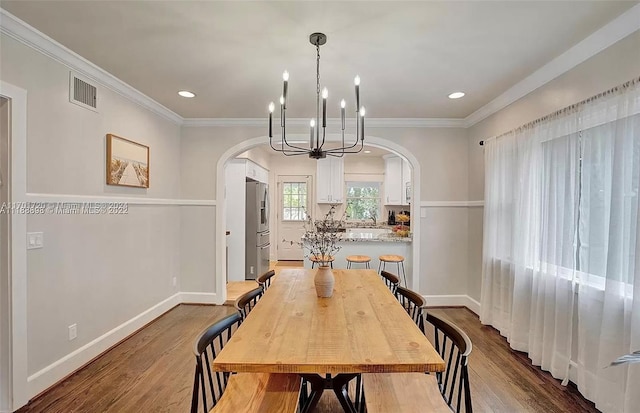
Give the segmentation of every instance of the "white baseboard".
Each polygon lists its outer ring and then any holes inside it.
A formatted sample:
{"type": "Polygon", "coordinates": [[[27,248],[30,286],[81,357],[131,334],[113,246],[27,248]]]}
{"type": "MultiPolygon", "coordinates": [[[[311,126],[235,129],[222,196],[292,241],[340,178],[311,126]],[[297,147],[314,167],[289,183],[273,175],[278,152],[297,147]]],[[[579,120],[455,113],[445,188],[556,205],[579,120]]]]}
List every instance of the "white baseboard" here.
{"type": "Polygon", "coordinates": [[[221,305],[225,303],[219,301],[219,296],[215,293],[211,293],[189,292],[180,292],[180,302],[184,304],[216,304],[221,305]]]}
{"type": "Polygon", "coordinates": [[[426,295],[422,297],[424,297],[427,303],[427,307],[435,307],[462,306],[467,308],[479,316],[480,308],[480,303],[467,295],[426,295]]]}
{"type": "Polygon", "coordinates": [[[83,346],[32,375],[28,377],[28,392],[30,398],[42,392],[104,352],[122,340],[180,303],[180,293],[177,293],[150,308],[83,346]]]}

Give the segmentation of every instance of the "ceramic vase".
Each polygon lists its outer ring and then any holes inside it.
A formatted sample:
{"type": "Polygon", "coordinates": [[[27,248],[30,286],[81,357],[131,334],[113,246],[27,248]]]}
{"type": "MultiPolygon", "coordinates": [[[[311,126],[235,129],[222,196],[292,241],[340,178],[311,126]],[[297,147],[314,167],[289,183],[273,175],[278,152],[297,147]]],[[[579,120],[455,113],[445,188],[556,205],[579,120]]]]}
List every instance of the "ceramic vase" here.
{"type": "Polygon", "coordinates": [[[335,280],[332,270],[329,265],[324,265],[319,267],[314,278],[314,282],[316,291],[318,297],[322,297],[326,298],[332,296],[335,280]]]}

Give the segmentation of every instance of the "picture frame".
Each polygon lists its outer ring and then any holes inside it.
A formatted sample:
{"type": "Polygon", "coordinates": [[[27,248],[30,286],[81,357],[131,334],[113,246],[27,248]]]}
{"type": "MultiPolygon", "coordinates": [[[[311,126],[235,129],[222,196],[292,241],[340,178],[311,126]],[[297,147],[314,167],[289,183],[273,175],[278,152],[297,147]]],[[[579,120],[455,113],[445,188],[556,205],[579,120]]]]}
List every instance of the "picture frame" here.
{"type": "Polygon", "coordinates": [[[149,188],[149,147],[122,137],[112,134],[107,134],[106,165],[106,184],[113,185],[140,188],[149,188]]]}

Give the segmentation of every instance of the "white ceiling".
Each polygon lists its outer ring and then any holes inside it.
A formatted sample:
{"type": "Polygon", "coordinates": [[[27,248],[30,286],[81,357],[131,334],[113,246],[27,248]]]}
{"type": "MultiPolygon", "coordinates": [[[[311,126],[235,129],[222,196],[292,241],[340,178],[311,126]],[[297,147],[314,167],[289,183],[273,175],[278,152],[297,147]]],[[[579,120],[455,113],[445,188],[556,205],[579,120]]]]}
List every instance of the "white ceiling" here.
{"type": "Polygon", "coordinates": [[[185,118],[256,118],[265,116],[268,102],[277,101],[282,89],[281,72],[286,69],[290,71],[288,117],[313,117],[315,110],[315,48],[307,42],[309,34],[318,30],[326,33],[329,41],[321,49],[321,83],[329,89],[329,117],[339,117],[338,101],[343,97],[353,106],[353,77],[358,73],[362,79],[361,96],[370,118],[464,118],[638,2],[610,1],[392,2],[337,2],[109,1],[2,1],[3,8],[185,118]],[[184,88],[198,94],[194,99],[182,99],[176,93],[184,88]],[[446,95],[460,89],[468,94],[463,99],[449,100],[446,95]]]}

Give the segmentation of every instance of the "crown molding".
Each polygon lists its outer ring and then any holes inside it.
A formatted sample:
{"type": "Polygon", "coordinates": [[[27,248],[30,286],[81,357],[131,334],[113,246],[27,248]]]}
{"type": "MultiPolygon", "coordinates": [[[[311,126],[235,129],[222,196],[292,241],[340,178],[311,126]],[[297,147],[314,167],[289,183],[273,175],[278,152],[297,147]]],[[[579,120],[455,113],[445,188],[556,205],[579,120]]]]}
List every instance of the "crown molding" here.
{"type": "Polygon", "coordinates": [[[575,67],[586,60],[640,29],[640,4],[633,7],[593,33],[589,36],[562,54],[555,58],[527,77],[510,88],[505,92],[464,119],[464,127],[470,127],[490,116],[575,67]]]}
{"type": "MultiPolygon", "coordinates": [[[[367,128],[469,128],[554,79],[627,36],[640,29],[640,4],[633,7],[524,79],[513,86],[496,98],[465,118],[367,118],[367,128]]],[[[32,48],[156,114],[176,124],[188,127],[264,127],[267,118],[184,118],[56,41],[0,7],[0,32],[32,48]]],[[[308,126],[308,119],[294,118],[286,122],[293,126],[308,126]]],[[[342,122],[337,118],[332,118],[328,120],[329,126],[339,126],[342,122]]],[[[348,119],[348,123],[353,123],[355,119],[348,119]]]]}
{"type": "MultiPolygon", "coordinates": [[[[366,118],[366,128],[464,128],[464,119],[448,118],[366,118]]],[[[183,122],[183,126],[188,127],[236,127],[240,126],[251,127],[266,127],[268,118],[264,118],[185,118],[183,122]]],[[[287,118],[287,126],[309,126],[309,119],[306,118],[287,118]]],[[[341,118],[327,118],[327,125],[330,127],[339,127],[341,124],[341,118]]],[[[346,125],[355,124],[355,118],[350,118],[346,120],[346,125]]],[[[277,126],[280,122],[280,118],[273,118],[273,124],[277,126]]]]}
{"type": "Polygon", "coordinates": [[[0,7],[0,32],[32,48],[107,88],[160,116],[176,124],[183,124],[183,118],[179,115],[104,70],[56,41],[0,7]]]}

